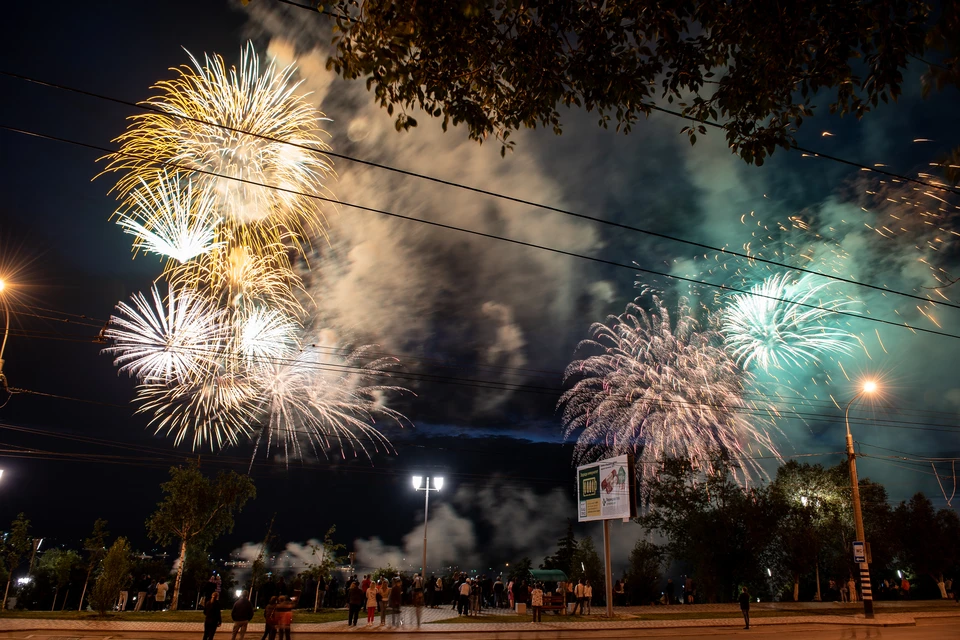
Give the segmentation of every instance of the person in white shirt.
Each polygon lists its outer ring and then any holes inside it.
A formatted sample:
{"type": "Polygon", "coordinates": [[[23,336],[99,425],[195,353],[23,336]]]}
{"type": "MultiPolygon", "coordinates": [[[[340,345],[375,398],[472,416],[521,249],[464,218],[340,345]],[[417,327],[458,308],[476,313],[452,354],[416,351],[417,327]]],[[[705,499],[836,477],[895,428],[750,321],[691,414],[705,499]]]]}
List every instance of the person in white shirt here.
{"type": "Polygon", "coordinates": [[[458,611],[459,615],[469,615],[469,609],[470,607],[469,598],[471,591],[469,580],[468,578],[460,585],[458,611]]]}
{"type": "Polygon", "coordinates": [[[592,604],[593,588],[589,580],[587,580],[584,587],[584,602],[586,606],[586,614],[590,615],[592,611],[592,604]]]}

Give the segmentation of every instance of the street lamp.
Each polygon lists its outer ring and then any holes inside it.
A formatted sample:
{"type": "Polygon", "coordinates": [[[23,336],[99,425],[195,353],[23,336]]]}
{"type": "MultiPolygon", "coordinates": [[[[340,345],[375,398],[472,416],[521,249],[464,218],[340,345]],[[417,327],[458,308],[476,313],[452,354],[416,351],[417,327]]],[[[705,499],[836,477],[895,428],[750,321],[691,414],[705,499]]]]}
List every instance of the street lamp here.
{"type": "MultiPolygon", "coordinates": [[[[849,411],[854,402],[866,395],[874,394],[877,390],[877,383],[872,380],[867,380],[862,385],[860,391],[847,403],[845,411],[846,441],[846,450],[848,457],[852,490],[852,496],[855,526],[857,540],[864,542],[864,548],[866,546],[856,465],[856,457],[849,422],[849,411]]],[[[861,585],[865,617],[871,620],[874,616],[873,611],[872,590],[868,563],[862,562],[860,566],[861,585]]]]}
{"type": "Polygon", "coordinates": [[[433,486],[431,487],[431,477],[412,476],[412,483],[415,490],[424,492],[425,496],[424,530],[423,537],[422,565],[421,572],[421,578],[423,578],[426,571],[427,547],[427,528],[428,518],[429,496],[431,491],[440,491],[443,485],[444,481],[443,477],[437,477],[433,478],[433,486]]]}
{"type": "Polygon", "coordinates": [[[0,384],[5,390],[7,387],[6,379],[3,373],[3,363],[4,365],[3,355],[9,332],[10,319],[8,306],[4,292],[7,286],[4,280],[0,277],[0,307],[3,310],[5,318],[5,328],[2,340],[0,343],[0,384]]]}

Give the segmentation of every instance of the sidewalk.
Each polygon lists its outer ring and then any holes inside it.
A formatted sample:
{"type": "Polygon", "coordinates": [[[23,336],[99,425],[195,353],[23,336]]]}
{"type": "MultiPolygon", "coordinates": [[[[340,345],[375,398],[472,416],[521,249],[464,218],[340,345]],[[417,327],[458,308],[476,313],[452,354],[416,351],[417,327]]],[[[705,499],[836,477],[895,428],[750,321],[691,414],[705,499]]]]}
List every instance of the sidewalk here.
{"type": "MultiPolygon", "coordinates": [[[[415,627],[413,607],[404,607],[401,628],[379,625],[379,615],[373,625],[366,626],[364,614],[358,627],[348,627],[345,621],[321,623],[293,624],[292,631],[296,634],[356,633],[361,634],[407,632],[458,634],[464,632],[476,633],[517,632],[569,632],[573,635],[584,630],[652,629],[739,627],[744,623],[740,617],[684,619],[643,619],[648,615],[740,612],[735,604],[617,608],[618,620],[606,621],[599,616],[568,622],[557,622],[552,615],[545,615],[542,623],[533,624],[528,616],[516,616],[517,622],[458,622],[456,613],[448,607],[422,610],[422,627],[415,627]]],[[[830,603],[757,603],[751,609],[751,627],[811,624],[875,627],[914,626],[918,618],[939,618],[960,617],[960,607],[952,602],[943,605],[932,601],[923,603],[881,603],[880,610],[872,620],[865,619],[859,606],[830,603]],[[756,613],[799,609],[837,609],[837,614],[796,615],[757,617],[756,613]],[[934,609],[927,611],[895,611],[913,606],[934,609]]],[[[0,618],[0,632],[53,630],[61,631],[170,632],[202,632],[203,623],[181,622],[63,620],[36,618],[0,618]]],[[[251,623],[248,630],[249,636],[256,637],[263,631],[263,623],[251,623]]],[[[488,611],[483,616],[512,616],[507,610],[488,611]]]]}

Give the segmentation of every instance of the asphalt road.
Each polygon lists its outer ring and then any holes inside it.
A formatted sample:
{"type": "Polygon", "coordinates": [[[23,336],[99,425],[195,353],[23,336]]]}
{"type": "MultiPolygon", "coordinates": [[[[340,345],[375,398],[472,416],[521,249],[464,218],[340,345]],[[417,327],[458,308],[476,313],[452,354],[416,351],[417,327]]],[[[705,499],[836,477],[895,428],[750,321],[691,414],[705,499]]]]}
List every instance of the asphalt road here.
{"type": "MultiPolygon", "coordinates": [[[[683,638],[707,638],[711,640],[730,638],[764,640],[875,640],[960,640],[960,621],[956,618],[920,619],[916,626],[890,627],[877,627],[800,624],[796,625],[756,626],[749,630],[710,627],[646,630],[636,629],[588,631],[584,630],[500,631],[444,633],[440,630],[422,633],[412,632],[393,633],[388,631],[364,633],[362,627],[355,632],[335,633],[294,634],[295,640],[342,640],[350,638],[357,640],[375,637],[393,640],[445,640],[449,639],[464,640],[577,640],[581,639],[614,640],[629,638],[661,638],[669,640],[683,638]]],[[[0,640],[200,640],[201,633],[161,632],[143,632],[21,631],[17,632],[0,632],[0,640]]],[[[221,630],[216,635],[215,640],[230,640],[230,634],[221,630]]],[[[246,640],[259,640],[259,634],[248,634],[246,640]]]]}

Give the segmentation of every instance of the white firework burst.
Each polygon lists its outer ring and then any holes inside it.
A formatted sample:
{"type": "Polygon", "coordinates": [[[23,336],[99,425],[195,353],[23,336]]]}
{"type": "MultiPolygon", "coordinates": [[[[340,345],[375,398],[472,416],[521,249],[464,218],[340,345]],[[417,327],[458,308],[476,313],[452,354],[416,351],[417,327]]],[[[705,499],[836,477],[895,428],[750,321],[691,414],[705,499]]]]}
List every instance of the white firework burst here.
{"type": "Polygon", "coordinates": [[[192,180],[182,180],[177,173],[170,177],[165,171],[149,182],[141,179],[141,186],[130,192],[127,207],[117,212],[119,217],[118,224],[128,233],[135,236],[134,251],[141,250],[145,253],[153,253],[173,259],[182,264],[222,246],[226,243],[217,239],[217,226],[221,223],[215,212],[213,199],[210,194],[199,190],[195,192],[192,180]]]}
{"type": "Polygon", "coordinates": [[[661,299],[651,295],[652,310],[644,310],[641,298],[630,304],[622,315],[608,317],[608,324],[596,323],[592,328],[593,339],[582,342],[581,347],[601,348],[602,353],[569,364],[565,378],[577,382],[560,398],[565,437],[578,436],[574,455],[579,463],[628,452],[636,455],[638,475],[649,477],[657,473],[659,462],[666,457],[685,458],[709,472],[719,457],[729,459],[743,471],[735,472],[744,484],[749,481],[749,472],[760,471],[755,454],[765,450],[779,456],[768,431],[774,427],[763,409],[743,399],[743,374],[723,349],[720,336],[715,331],[701,330],[685,300],[680,301],[675,324],[661,299]]]}
{"type": "Polygon", "coordinates": [[[721,329],[724,335],[727,349],[739,365],[746,369],[754,367],[767,371],[771,368],[797,367],[820,362],[820,358],[826,354],[849,355],[856,349],[857,338],[854,334],[837,325],[837,317],[834,311],[847,309],[853,305],[852,301],[825,297],[829,292],[828,283],[816,284],[812,275],[808,274],[802,276],[790,271],[770,276],[750,289],[750,293],[740,293],[729,296],[721,317],[721,329]]]}
{"type": "Polygon", "coordinates": [[[151,289],[152,304],[143,293],[137,293],[132,298],[132,305],[122,302],[117,305],[118,315],[112,315],[104,336],[113,343],[103,352],[115,356],[115,363],[121,371],[149,383],[193,380],[201,376],[215,364],[222,353],[228,333],[222,312],[209,300],[190,289],[169,288],[166,297],[162,296],[155,285],[151,289]]]}

